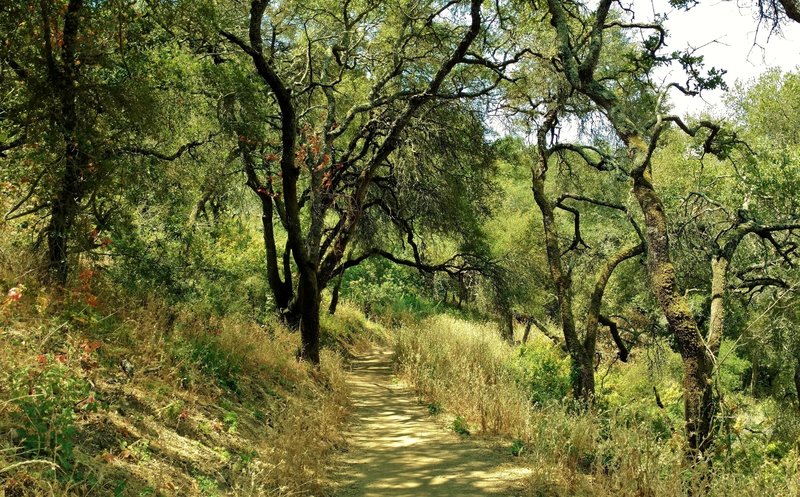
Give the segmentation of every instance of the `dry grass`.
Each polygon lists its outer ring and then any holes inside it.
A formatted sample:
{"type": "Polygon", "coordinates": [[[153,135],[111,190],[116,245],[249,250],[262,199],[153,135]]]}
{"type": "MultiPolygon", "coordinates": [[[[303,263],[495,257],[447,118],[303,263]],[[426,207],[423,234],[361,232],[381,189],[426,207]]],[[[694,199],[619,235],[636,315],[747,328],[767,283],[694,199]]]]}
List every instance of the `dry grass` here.
{"type": "MultiPolygon", "coordinates": [[[[800,496],[800,459],[795,448],[779,461],[768,460],[752,469],[739,468],[733,463],[724,459],[714,465],[712,478],[708,480],[703,468],[687,466],[683,456],[683,436],[679,429],[673,431],[671,436],[653,432],[648,416],[638,416],[629,408],[615,408],[609,411],[585,412],[574,409],[567,403],[553,403],[534,406],[513,376],[515,351],[500,338],[495,328],[439,316],[398,332],[395,346],[398,371],[415,387],[425,402],[442,407],[450,414],[464,417],[471,426],[480,426],[484,432],[505,435],[507,442],[521,452],[519,462],[531,468],[526,484],[526,496],[647,497],[685,495],[690,489],[695,496],[800,496]]],[[[538,347],[549,347],[541,342],[538,347]]]]}
{"type": "MultiPolygon", "coordinates": [[[[4,305],[0,323],[0,494],[18,496],[122,495],[207,496],[319,495],[326,486],[332,457],[345,443],[340,432],[349,409],[349,395],[340,354],[323,350],[321,367],[317,370],[295,360],[300,338],[275,322],[261,327],[236,317],[200,319],[188,309],[169,308],[154,297],[148,302],[127,303],[96,289],[92,292],[100,302],[94,307],[86,304],[81,288],[59,299],[31,281],[26,286],[21,300],[4,305]],[[44,411],[39,421],[18,397],[24,389],[35,402],[62,399],[55,409],[44,411]],[[44,426],[41,445],[30,452],[23,452],[25,436],[38,421],[44,426]],[[47,442],[67,430],[74,430],[74,449],[47,442]],[[135,365],[135,374],[129,379],[120,366],[122,359],[135,365]],[[60,463],[60,469],[52,470],[52,463],[60,463]],[[28,464],[33,459],[47,462],[28,464]]],[[[8,287],[8,273],[0,278],[8,287]]]]}
{"type": "Polygon", "coordinates": [[[400,375],[414,386],[420,397],[428,403],[445,405],[454,415],[464,417],[470,425],[478,426],[485,433],[518,435],[525,431],[528,399],[516,386],[515,381],[505,364],[512,353],[510,346],[495,337],[495,328],[489,325],[475,325],[447,316],[438,316],[422,321],[419,325],[398,330],[395,339],[396,359],[400,375]]]}

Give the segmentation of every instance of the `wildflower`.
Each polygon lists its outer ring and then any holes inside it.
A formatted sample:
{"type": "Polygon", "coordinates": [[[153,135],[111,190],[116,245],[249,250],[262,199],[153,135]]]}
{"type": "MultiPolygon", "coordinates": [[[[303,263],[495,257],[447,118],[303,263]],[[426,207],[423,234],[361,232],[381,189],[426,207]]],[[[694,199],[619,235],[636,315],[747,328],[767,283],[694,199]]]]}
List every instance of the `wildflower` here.
{"type": "Polygon", "coordinates": [[[16,302],[22,299],[22,288],[18,287],[14,287],[8,290],[7,297],[9,301],[16,302]]]}

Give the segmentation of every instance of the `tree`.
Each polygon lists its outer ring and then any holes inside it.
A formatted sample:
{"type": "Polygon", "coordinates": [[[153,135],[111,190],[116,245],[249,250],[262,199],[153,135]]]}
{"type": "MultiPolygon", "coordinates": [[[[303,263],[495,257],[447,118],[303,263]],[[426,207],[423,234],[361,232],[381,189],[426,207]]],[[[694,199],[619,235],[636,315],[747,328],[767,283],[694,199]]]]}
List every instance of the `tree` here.
{"type": "Polygon", "coordinates": [[[554,135],[556,121],[563,106],[558,100],[545,114],[543,122],[537,133],[537,159],[531,171],[533,196],[542,216],[547,257],[553,284],[557,293],[560,319],[566,345],[571,357],[573,370],[572,377],[574,397],[589,405],[593,402],[595,391],[594,375],[597,334],[601,319],[601,310],[605,289],[616,267],[623,262],[645,252],[641,230],[624,205],[565,192],[554,201],[550,200],[545,191],[545,179],[552,157],[561,152],[571,151],[582,155],[587,163],[602,170],[605,165],[604,161],[588,157],[593,153],[591,147],[583,148],[568,144],[548,144],[547,135],[554,135]],[[574,295],[571,272],[566,270],[562,258],[568,252],[586,244],[581,235],[579,210],[567,204],[568,199],[617,210],[626,214],[640,240],[628,247],[624,247],[604,260],[597,270],[584,323],[584,332],[582,338],[577,331],[573,301],[574,295]],[[561,209],[572,214],[574,218],[574,233],[572,242],[566,250],[562,250],[555,218],[555,209],[561,209]]]}
{"type": "MultiPolygon", "coordinates": [[[[646,77],[656,64],[665,60],[656,54],[664,42],[665,30],[658,24],[627,23],[610,16],[612,1],[601,1],[589,17],[579,14],[583,5],[556,0],[548,0],[547,9],[556,37],[559,62],[557,68],[570,88],[589,99],[605,117],[627,152],[628,173],[633,181],[633,193],[642,211],[651,287],[675,337],[684,365],[684,410],[687,439],[687,457],[694,461],[709,448],[713,439],[712,426],[715,411],[711,385],[712,361],[698,327],[680,290],[670,248],[668,220],[663,202],[653,183],[652,158],[665,127],[674,122],[686,133],[693,136],[708,130],[704,145],[707,152],[719,151],[717,140],[720,134],[720,126],[703,120],[694,127],[686,126],[681,119],[664,113],[663,102],[665,91],[675,87],[690,94],[720,84],[719,73],[712,70],[709,78],[696,78],[694,88],[671,84],[660,92],[650,89],[646,77]],[[600,64],[611,31],[633,29],[655,33],[645,40],[641,52],[631,59],[633,77],[623,78],[619,72],[616,76],[604,74],[605,67],[600,64]],[[630,99],[621,98],[617,88],[622,87],[630,99]],[[588,34],[582,40],[576,32],[581,30],[588,34]],[[629,86],[624,88],[626,79],[629,86]]],[[[700,61],[684,57],[680,59],[686,68],[700,61]]]]}
{"type": "Polygon", "coordinates": [[[177,152],[161,152],[146,146],[160,115],[153,86],[165,83],[151,81],[148,55],[160,46],[152,35],[155,30],[150,20],[144,20],[139,6],[117,2],[86,3],[81,0],[49,0],[8,5],[0,12],[0,22],[8,34],[2,49],[3,78],[0,84],[15,97],[3,112],[1,126],[12,139],[1,147],[12,155],[21,179],[28,178],[27,191],[5,216],[7,220],[44,213],[48,276],[59,287],[68,281],[71,255],[101,244],[98,233],[108,228],[109,210],[102,201],[106,188],[122,175],[121,163],[145,156],[167,161],[175,160],[206,141],[196,139],[177,147],[177,152]],[[93,227],[77,226],[79,217],[86,211],[91,213],[93,227]]]}
{"type": "MultiPolygon", "coordinates": [[[[254,71],[273,95],[279,118],[280,146],[276,146],[281,190],[265,192],[273,201],[288,238],[288,246],[298,271],[297,294],[289,307],[299,314],[303,346],[300,356],[314,363],[319,361],[319,309],[322,290],[354,260],[364,260],[362,255],[345,262],[347,251],[358,234],[367,208],[381,208],[380,203],[369,203],[371,189],[385,184],[381,169],[392,172],[394,156],[412,129],[422,124],[435,106],[488,94],[502,77],[502,70],[511,60],[497,62],[481,56],[482,2],[473,0],[465,12],[459,3],[420,5],[408,12],[396,4],[345,4],[340,14],[332,11],[311,12],[289,4],[270,5],[265,1],[252,1],[246,38],[224,27],[218,32],[250,58],[254,71]],[[290,17],[305,27],[297,40],[283,48],[276,42],[283,29],[292,30],[290,17]],[[301,73],[288,57],[295,43],[304,48],[306,65],[301,73]],[[263,36],[268,6],[274,16],[285,23],[272,27],[272,36],[263,36]],[[394,23],[385,25],[385,35],[374,38],[367,26],[374,20],[394,23]],[[470,25],[463,28],[443,19],[447,15],[466,15],[470,25]],[[335,28],[338,37],[322,37],[321,32],[335,28]],[[347,98],[336,96],[341,91],[347,98]]],[[[268,271],[274,274],[278,249],[267,248],[268,271]]],[[[270,277],[278,289],[286,283],[270,277]]],[[[264,218],[269,225],[270,213],[265,210],[264,218]]],[[[269,235],[264,238],[268,246],[272,244],[269,235]]]]}

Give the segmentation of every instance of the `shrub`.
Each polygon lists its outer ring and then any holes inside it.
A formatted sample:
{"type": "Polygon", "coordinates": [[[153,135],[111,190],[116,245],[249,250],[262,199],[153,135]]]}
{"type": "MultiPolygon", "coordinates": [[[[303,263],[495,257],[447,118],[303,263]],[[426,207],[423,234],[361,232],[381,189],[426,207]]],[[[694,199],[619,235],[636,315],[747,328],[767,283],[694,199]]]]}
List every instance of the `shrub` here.
{"type": "Polygon", "coordinates": [[[90,383],[84,379],[75,377],[70,369],[57,362],[50,364],[49,356],[41,355],[37,358],[41,367],[20,369],[9,378],[12,402],[16,408],[12,415],[12,421],[16,426],[16,431],[26,456],[30,458],[44,458],[52,461],[60,467],[64,474],[69,474],[74,468],[74,450],[77,434],[75,419],[77,410],[95,410],[96,404],[90,383]]]}
{"type": "Polygon", "coordinates": [[[517,349],[513,359],[509,361],[509,366],[517,382],[536,404],[543,404],[560,401],[565,398],[570,389],[570,363],[568,358],[561,358],[551,347],[522,345],[517,349]]]}
{"type": "Polygon", "coordinates": [[[451,425],[452,430],[456,433],[463,436],[467,436],[471,435],[467,421],[461,416],[456,416],[453,421],[451,425]]]}

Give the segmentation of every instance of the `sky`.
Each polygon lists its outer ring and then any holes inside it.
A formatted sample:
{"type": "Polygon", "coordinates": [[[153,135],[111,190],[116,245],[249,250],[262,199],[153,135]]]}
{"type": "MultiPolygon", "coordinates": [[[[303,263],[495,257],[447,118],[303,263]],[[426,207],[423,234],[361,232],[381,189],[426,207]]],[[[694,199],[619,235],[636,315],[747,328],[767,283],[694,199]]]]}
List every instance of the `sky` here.
{"type": "MultiPolygon", "coordinates": [[[[756,8],[750,0],[701,0],[699,5],[687,12],[671,8],[667,0],[632,0],[637,22],[642,22],[653,19],[653,13],[668,13],[666,27],[669,33],[667,50],[680,50],[689,46],[702,48],[698,53],[705,56],[706,69],[712,66],[727,69],[726,81],[731,87],[736,80],[748,81],[755,78],[769,67],[779,67],[785,71],[795,70],[800,64],[800,24],[790,21],[783,24],[781,34],[770,33],[770,26],[764,23],[759,27],[755,14],[756,8]]],[[[724,94],[722,90],[703,93],[702,98],[681,96],[676,90],[670,94],[677,114],[698,113],[710,106],[720,106],[724,94]]],[[[681,78],[677,68],[674,73],[676,79],[681,78]]]]}

